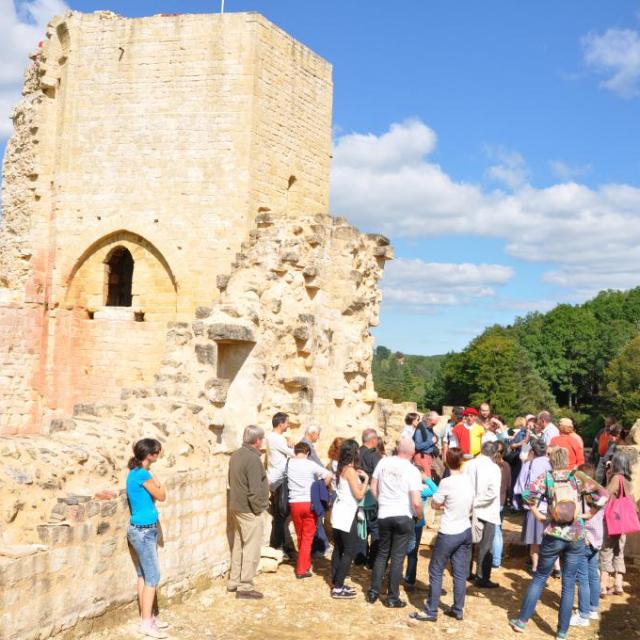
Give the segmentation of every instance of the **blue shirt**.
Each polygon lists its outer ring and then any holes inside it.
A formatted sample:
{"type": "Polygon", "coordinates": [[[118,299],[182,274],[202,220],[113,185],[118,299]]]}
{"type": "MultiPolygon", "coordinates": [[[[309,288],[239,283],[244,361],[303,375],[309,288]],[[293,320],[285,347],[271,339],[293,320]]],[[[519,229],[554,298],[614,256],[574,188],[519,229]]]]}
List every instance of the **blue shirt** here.
{"type": "Polygon", "coordinates": [[[148,480],[152,478],[150,472],[142,467],[138,467],[130,470],[127,478],[126,485],[127,495],[131,512],[130,523],[136,525],[151,525],[157,523],[158,519],[158,513],[153,499],[150,493],[142,485],[148,480]]]}
{"type": "Polygon", "coordinates": [[[421,422],[417,427],[414,433],[413,438],[415,445],[416,452],[428,454],[433,454],[433,450],[435,442],[435,435],[432,429],[429,428],[421,422]],[[424,435],[426,439],[423,436],[423,428],[424,430],[424,435]]]}

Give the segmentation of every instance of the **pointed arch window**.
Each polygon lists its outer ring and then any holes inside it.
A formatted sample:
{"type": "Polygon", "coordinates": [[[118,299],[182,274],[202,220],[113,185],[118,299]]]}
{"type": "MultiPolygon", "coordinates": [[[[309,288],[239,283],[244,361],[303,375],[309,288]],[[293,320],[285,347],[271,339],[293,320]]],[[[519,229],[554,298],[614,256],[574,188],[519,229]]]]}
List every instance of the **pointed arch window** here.
{"type": "Polygon", "coordinates": [[[105,262],[106,266],[105,272],[106,280],[106,306],[127,307],[132,307],[132,285],[134,265],[134,261],[131,253],[127,248],[120,246],[111,251],[105,262]]]}

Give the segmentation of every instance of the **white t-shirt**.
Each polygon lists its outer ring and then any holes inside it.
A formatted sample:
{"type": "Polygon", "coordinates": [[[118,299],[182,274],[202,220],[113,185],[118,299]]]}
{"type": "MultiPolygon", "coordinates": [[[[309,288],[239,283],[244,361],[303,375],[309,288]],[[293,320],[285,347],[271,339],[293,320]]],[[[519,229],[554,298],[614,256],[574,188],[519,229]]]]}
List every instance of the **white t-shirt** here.
{"type": "Polygon", "coordinates": [[[559,430],[553,422],[549,422],[542,432],[542,438],[548,447],[552,439],[556,437],[560,434],[559,430]]]}
{"type": "Polygon", "coordinates": [[[436,504],[444,504],[444,509],[439,531],[447,535],[457,535],[470,528],[470,520],[474,495],[474,489],[470,477],[464,473],[452,475],[441,480],[437,490],[432,499],[436,504]]]}
{"type": "Polygon", "coordinates": [[[400,438],[402,439],[413,440],[415,431],[416,430],[412,425],[408,425],[402,430],[400,438]]]}
{"type": "Polygon", "coordinates": [[[481,442],[483,444],[487,442],[496,442],[498,439],[497,435],[494,432],[490,431],[485,431],[485,432],[482,437],[481,442]]]}
{"type": "Polygon", "coordinates": [[[286,439],[283,435],[276,432],[270,432],[266,434],[267,456],[267,473],[269,482],[272,489],[276,488],[280,484],[284,474],[285,465],[288,458],[293,457],[294,453],[292,449],[288,446],[286,439]]]}
{"type": "Polygon", "coordinates": [[[289,460],[288,469],[288,477],[289,499],[289,503],[311,502],[311,486],[315,480],[332,476],[332,472],[309,459],[293,458],[289,460]]]}
{"type": "Polygon", "coordinates": [[[457,425],[449,423],[448,422],[444,429],[442,440],[444,444],[451,448],[459,446],[456,438],[453,432],[454,427],[457,425]]]}
{"type": "Polygon", "coordinates": [[[423,487],[420,471],[408,460],[395,456],[390,456],[382,459],[375,468],[372,478],[378,481],[378,518],[400,517],[404,516],[413,517],[411,492],[421,492],[423,487]]]}
{"type": "Polygon", "coordinates": [[[482,454],[465,464],[464,473],[470,477],[474,494],[474,510],[477,518],[500,526],[500,506],[501,470],[489,457],[482,454]]]}

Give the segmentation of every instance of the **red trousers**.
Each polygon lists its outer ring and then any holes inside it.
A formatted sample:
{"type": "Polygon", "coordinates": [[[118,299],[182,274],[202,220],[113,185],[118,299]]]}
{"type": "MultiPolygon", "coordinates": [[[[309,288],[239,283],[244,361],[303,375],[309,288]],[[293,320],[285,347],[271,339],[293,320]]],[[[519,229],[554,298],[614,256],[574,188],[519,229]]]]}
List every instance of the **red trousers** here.
{"type": "Polygon", "coordinates": [[[316,515],[311,508],[311,502],[306,502],[302,503],[290,503],[291,516],[296,532],[298,548],[298,556],[296,566],[296,575],[303,575],[311,569],[311,552],[312,544],[316,529],[316,515]]]}

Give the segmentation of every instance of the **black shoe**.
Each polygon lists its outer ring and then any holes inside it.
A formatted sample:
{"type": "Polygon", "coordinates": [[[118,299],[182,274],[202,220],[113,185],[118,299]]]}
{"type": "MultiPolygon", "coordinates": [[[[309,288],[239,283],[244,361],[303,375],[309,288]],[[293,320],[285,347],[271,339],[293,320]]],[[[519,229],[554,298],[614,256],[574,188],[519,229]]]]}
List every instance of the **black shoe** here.
{"type": "Polygon", "coordinates": [[[489,580],[480,580],[476,579],[475,581],[474,579],[474,586],[484,589],[494,589],[499,587],[500,585],[497,583],[493,582],[489,580]]]}
{"type": "Polygon", "coordinates": [[[460,613],[455,611],[450,607],[449,607],[444,610],[444,615],[455,619],[459,621],[463,621],[463,613],[460,613]]]}
{"type": "Polygon", "coordinates": [[[405,580],[404,583],[404,587],[405,591],[410,593],[415,591],[416,587],[415,583],[410,583],[405,580]]]}
{"type": "Polygon", "coordinates": [[[553,571],[552,576],[557,579],[561,578],[562,575],[561,570],[557,570],[557,569],[553,571]]]}
{"type": "Polygon", "coordinates": [[[403,608],[407,606],[406,602],[398,598],[387,598],[383,603],[384,606],[388,608],[403,608]]]}
{"type": "Polygon", "coordinates": [[[409,616],[410,619],[421,621],[430,622],[437,622],[437,615],[432,615],[428,613],[424,610],[421,610],[416,612],[412,612],[409,616]]]}
{"type": "Polygon", "coordinates": [[[378,594],[376,591],[372,590],[368,590],[365,597],[367,602],[371,604],[375,603],[378,599],[378,594]]]}
{"type": "Polygon", "coordinates": [[[476,581],[477,578],[475,574],[471,573],[467,576],[467,581],[472,582],[476,581]]]}

